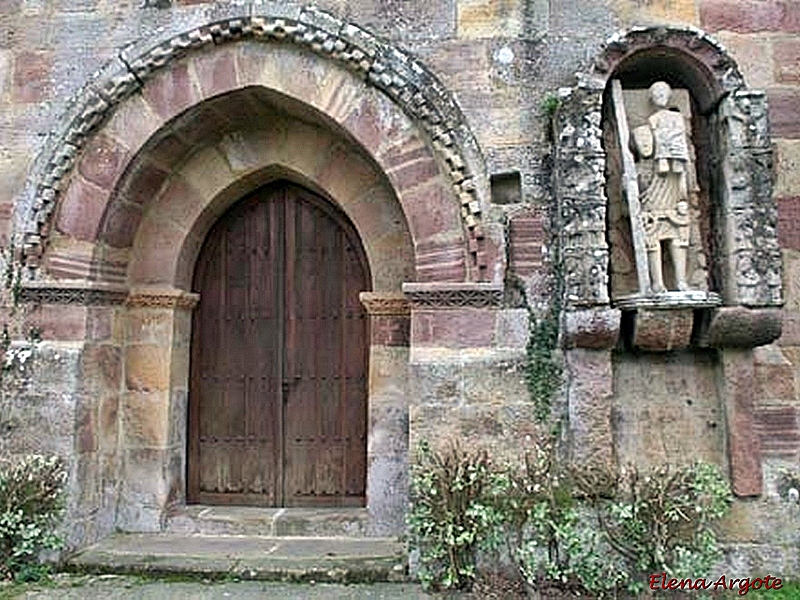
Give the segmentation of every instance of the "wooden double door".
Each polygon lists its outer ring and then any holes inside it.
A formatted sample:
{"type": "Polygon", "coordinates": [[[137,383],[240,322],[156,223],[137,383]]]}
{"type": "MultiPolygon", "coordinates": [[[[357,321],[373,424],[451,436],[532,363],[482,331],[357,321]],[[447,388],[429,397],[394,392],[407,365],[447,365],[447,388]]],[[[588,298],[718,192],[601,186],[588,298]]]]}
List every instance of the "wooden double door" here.
{"type": "Polygon", "coordinates": [[[280,182],[264,187],[235,205],[210,231],[198,258],[193,287],[201,299],[193,318],[191,384],[189,405],[187,498],[189,502],[273,506],[363,506],[365,501],[367,408],[368,324],[358,293],[369,289],[370,279],[363,249],[353,227],[331,203],[294,184],[280,182]]]}

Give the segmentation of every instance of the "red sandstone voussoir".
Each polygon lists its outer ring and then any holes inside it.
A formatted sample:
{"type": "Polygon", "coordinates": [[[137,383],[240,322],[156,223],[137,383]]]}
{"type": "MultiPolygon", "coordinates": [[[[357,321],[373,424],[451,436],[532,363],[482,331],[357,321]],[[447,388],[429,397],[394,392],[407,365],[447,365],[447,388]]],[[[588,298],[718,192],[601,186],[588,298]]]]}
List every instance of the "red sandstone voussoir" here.
{"type": "Polygon", "coordinates": [[[101,222],[110,196],[110,192],[89,182],[78,174],[74,174],[60,204],[57,225],[57,230],[81,240],[90,241],[96,240],[101,222]]]}
{"type": "Polygon", "coordinates": [[[100,235],[98,236],[99,240],[115,248],[127,248],[131,246],[142,217],[142,209],[140,205],[116,199],[109,206],[104,217],[100,235]]]}
{"type": "Polygon", "coordinates": [[[109,190],[113,188],[118,179],[128,162],[129,151],[112,138],[101,133],[91,137],[84,150],[78,166],[78,170],[84,178],[98,186],[109,190]]]}
{"type": "Polygon", "coordinates": [[[187,62],[179,62],[172,65],[149,80],[142,90],[142,94],[152,109],[162,117],[168,119],[177,115],[201,100],[200,94],[193,84],[187,62]]]}
{"type": "Polygon", "coordinates": [[[209,53],[202,53],[193,57],[190,62],[198,80],[203,97],[207,98],[234,90],[239,87],[235,50],[228,46],[222,46],[209,53]]]}

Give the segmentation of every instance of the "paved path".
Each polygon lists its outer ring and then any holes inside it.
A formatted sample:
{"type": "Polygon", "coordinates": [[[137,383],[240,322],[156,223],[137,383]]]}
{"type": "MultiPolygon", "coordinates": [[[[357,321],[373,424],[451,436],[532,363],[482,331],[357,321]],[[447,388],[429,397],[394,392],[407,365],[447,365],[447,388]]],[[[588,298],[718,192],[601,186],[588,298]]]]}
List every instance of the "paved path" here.
{"type": "Polygon", "coordinates": [[[37,599],[42,600],[262,600],[431,600],[442,596],[425,594],[419,585],[390,583],[348,585],[336,584],[295,584],[251,581],[205,583],[201,582],[176,582],[143,580],[135,577],[110,575],[90,576],[70,576],[58,575],[54,584],[18,586],[11,588],[0,588],[0,600],[37,599]]]}

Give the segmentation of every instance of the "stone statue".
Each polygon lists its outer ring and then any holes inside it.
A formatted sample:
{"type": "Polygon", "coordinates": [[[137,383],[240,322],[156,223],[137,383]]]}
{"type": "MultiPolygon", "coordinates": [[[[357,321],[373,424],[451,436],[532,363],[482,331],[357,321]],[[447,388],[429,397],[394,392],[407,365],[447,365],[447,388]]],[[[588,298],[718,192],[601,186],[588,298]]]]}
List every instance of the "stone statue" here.
{"type": "Polygon", "coordinates": [[[667,82],[658,81],[647,90],[622,90],[620,81],[614,80],[611,85],[621,170],[621,187],[627,202],[639,295],[664,294],[667,290],[662,264],[671,267],[675,290],[682,292],[691,291],[687,276],[692,228],[698,225],[692,221],[699,191],[696,180],[694,154],[687,123],[690,113],[690,99],[686,90],[673,91],[667,82]],[[664,261],[662,246],[666,248],[668,261],[664,261]]]}
{"type": "Polygon", "coordinates": [[[689,148],[689,142],[684,117],[679,111],[669,109],[668,105],[672,91],[667,83],[660,81],[650,86],[649,95],[654,111],[650,116],[647,124],[633,130],[633,141],[640,158],[652,159],[652,173],[647,186],[640,196],[641,208],[640,216],[644,233],[652,292],[659,293],[666,291],[663,279],[661,241],[667,242],[678,290],[687,292],[686,269],[690,219],[689,214],[690,171],[694,169],[689,148]]]}

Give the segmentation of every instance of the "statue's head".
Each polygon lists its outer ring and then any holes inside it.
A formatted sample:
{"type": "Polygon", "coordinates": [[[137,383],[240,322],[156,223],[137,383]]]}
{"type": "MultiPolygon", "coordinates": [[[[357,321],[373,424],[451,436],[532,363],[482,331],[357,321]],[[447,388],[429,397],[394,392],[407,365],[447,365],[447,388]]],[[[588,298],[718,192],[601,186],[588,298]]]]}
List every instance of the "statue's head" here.
{"type": "Polygon", "coordinates": [[[671,95],[671,88],[669,84],[663,81],[654,82],[649,89],[650,98],[654,105],[659,108],[666,108],[671,95]]]}

